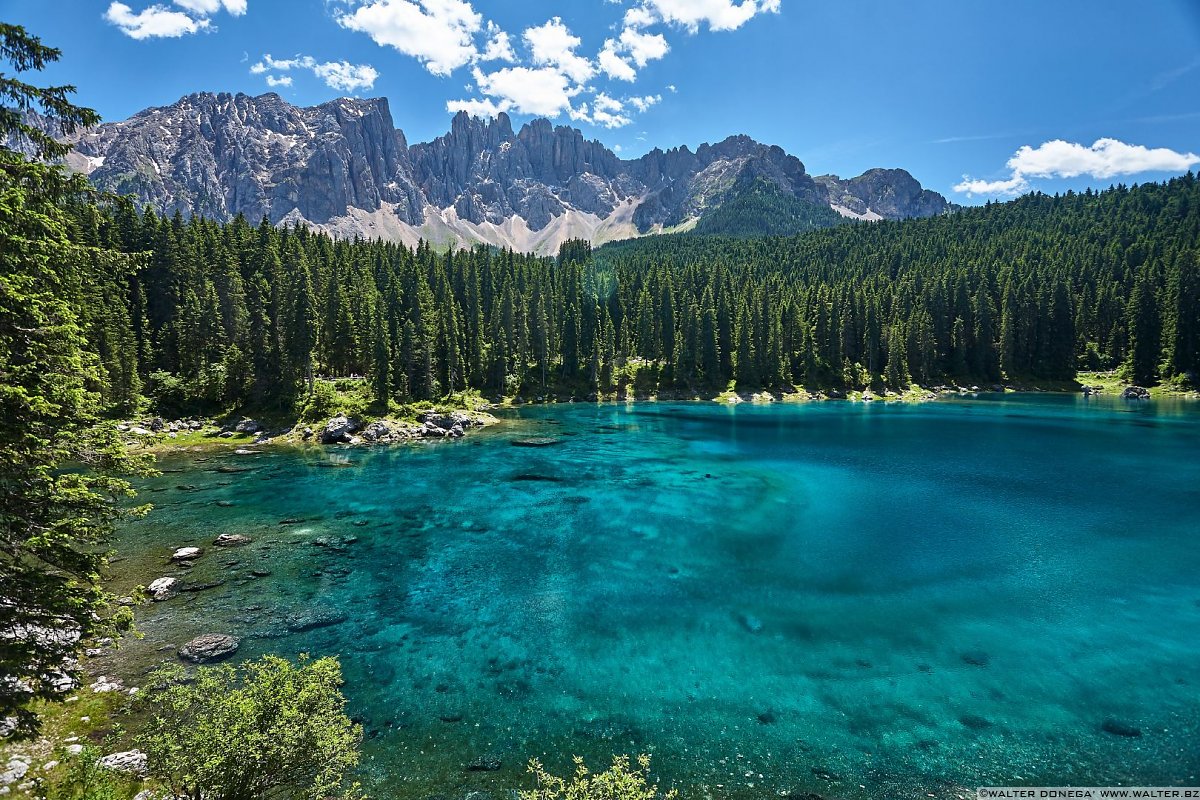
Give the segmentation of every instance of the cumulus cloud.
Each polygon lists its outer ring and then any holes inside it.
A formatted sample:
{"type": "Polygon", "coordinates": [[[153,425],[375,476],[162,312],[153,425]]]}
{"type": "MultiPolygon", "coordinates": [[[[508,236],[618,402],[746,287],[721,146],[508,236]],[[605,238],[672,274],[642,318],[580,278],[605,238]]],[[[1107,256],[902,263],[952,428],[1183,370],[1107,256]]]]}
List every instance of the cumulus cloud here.
{"type": "Polygon", "coordinates": [[[639,112],[643,112],[662,101],[662,95],[649,95],[640,97],[635,96],[628,98],[628,102],[636,108],[639,112]]]}
{"type": "Polygon", "coordinates": [[[555,68],[562,74],[578,84],[586,83],[595,75],[595,68],[590,60],[577,54],[575,50],[581,43],[580,39],[572,34],[557,15],[542,25],[527,29],[522,36],[531,50],[533,63],[538,66],[550,66],[555,68]]]}
{"type": "Polygon", "coordinates": [[[485,62],[499,60],[514,63],[517,59],[509,34],[493,22],[489,21],[487,25],[488,40],[484,48],[479,54],[477,60],[485,62]]]}
{"type": "Polygon", "coordinates": [[[664,22],[682,27],[691,33],[697,32],[703,23],[710,31],[728,31],[735,30],[757,15],[763,13],[777,13],[780,9],[781,0],[690,0],[645,0],[641,5],[626,12],[625,21],[626,27],[646,27],[657,22],[664,22]]]}
{"type": "Polygon", "coordinates": [[[473,38],[483,27],[483,19],[466,0],[421,0],[417,3],[406,0],[375,0],[348,12],[338,13],[335,18],[344,28],[368,34],[378,45],[391,47],[402,53],[418,59],[432,74],[444,76],[474,61],[479,54],[473,38]]]}
{"type": "Polygon", "coordinates": [[[519,66],[503,68],[486,74],[476,67],[473,72],[475,83],[480,93],[492,99],[496,111],[514,111],[539,116],[554,117],[572,111],[571,100],[582,90],[577,87],[572,87],[567,76],[553,67],[531,68],[519,66]]]}
{"type": "Polygon", "coordinates": [[[598,60],[601,70],[611,78],[632,82],[636,79],[637,74],[634,65],[645,67],[649,61],[663,58],[669,51],[669,45],[663,35],[645,33],[632,27],[625,27],[618,38],[605,40],[598,60]]]}
{"type": "MultiPolygon", "coordinates": [[[[469,65],[475,81],[465,89],[471,96],[446,102],[448,111],[490,116],[508,111],[552,117],[563,116],[611,127],[629,124],[632,114],[644,112],[662,100],[661,94],[618,98],[606,81],[637,82],[640,70],[671,53],[667,27],[681,28],[691,32],[736,30],[755,15],[779,11],[781,0],[638,0],[617,19],[617,33],[605,39],[597,51],[585,52],[582,39],[572,32],[561,16],[553,16],[542,24],[525,28],[518,40],[476,11],[470,0],[326,0],[338,9],[332,13],[342,27],[367,34],[379,45],[391,47],[418,60],[433,74],[446,77],[469,65]],[[510,66],[485,66],[490,62],[504,62],[510,66]]],[[[200,4],[238,0],[180,0],[200,4]]],[[[619,7],[621,0],[608,0],[619,7]]]]}
{"type": "MultiPolygon", "coordinates": [[[[361,90],[370,90],[379,76],[378,71],[369,64],[355,65],[345,61],[318,62],[311,56],[303,55],[288,59],[275,59],[269,54],[264,54],[262,60],[250,66],[251,74],[278,73],[286,73],[296,69],[303,69],[311,72],[328,86],[336,90],[351,93],[361,90]]],[[[291,86],[293,80],[290,75],[266,74],[266,82],[270,87],[291,86]]]]}
{"type": "Polygon", "coordinates": [[[110,23],[117,26],[124,34],[136,40],[142,40],[152,38],[173,38],[195,33],[208,28],[210,24],[209,20],[202,18],[196,19],[183,12],[172,10],[162,5],[153,5],[135,14],[131,7],[121,2],[112,2],[103,17],[110,23]]]}
{"type": "Polygon", "coordinates": [[[247,7],[246,0],[173,0],[175,5],[201,16],[205,17],[213,15],[223,8],[233,16],[240,16],[246,13],[247,7]]]}
{"type": "Polygon", "coordinates": [[[955,191],[969,195],[1018,195],[1030,189],[1028,178],[1072,178],[1084,175],[1099,179],[1156,171],[1163,172],[1183,172],[1200,163],[1200,156],[1190,152],[1182,153],[1166,148],[1150,148],[1140,145],[1131,145],[1112,138],[1100,138],[1090,146],[1059,140],[1046,142],[1037,147],[1023,146],[1005,163],[1011,174],[1008,178],[991,181],[970,178],[964,174],[963,181],[953,187],[955,191]]]}

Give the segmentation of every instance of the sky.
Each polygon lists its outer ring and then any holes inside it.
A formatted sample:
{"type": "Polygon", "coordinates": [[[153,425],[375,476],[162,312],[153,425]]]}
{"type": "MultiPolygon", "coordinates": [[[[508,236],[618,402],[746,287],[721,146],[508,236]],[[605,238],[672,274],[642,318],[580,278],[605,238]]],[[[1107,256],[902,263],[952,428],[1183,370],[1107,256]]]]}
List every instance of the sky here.
{"type": "Polygon", "coordinates": [[[741,132],[799,157],[811,174],[856,175],[872,167],[901,167],[954,202],[973,204],[1036,190],[1050,193],[1160,180],[1200,167],[1200,0],[1004,0],[909,0],[313,0],[0,0],[0,21],[22,25],[64,55],[33,82],[75,85],[77,101],[113,121],[198,91],[276,93],[295,105],[312,105],[343,95],[389,98],[394,121],[412,143],[443,135],[457,109],[485,117],[505,110],[517,126],[539,115],[578,128],[630,159],[656,147],[695,146],[741,132]]]}

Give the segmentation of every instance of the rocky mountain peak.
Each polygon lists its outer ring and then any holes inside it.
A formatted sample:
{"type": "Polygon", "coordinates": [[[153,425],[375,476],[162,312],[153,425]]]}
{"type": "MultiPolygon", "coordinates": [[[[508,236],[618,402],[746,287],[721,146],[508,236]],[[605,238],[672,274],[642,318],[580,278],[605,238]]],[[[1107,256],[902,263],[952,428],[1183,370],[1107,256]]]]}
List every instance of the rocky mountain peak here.
{"type": "Polygon", "coordinates": [[[904,170],[871,170],[847,181],[831,175],[813,179],[798,158],[742,134],[696,148],[655,149],[638,159],[623,160],[597,140],[587,140],[580,130],[534,118],[515,132],[507,113],[486,120],[461,111],[452,118],[448,132],[432,141],[410,145],[395,124],[386,98],[340,98],[309,108],[294,107],[274,92],[258,95],[200,92],[73,137],[76,147],[69,162],[103,188],[131,195],[165,213],[198,214],[224,220],[240,213],[253,220],[265,215],[274,222],[302,220],[337,234],[379,236],[413,242],[420,236],[438,244],[483,242],[549,252],[564,238],[582,236],[598,241],[628,237],[688,223],[718,205],[742,187],[764,181],[800,201],[828,206],[858,218],[897,218],[944,213],[948,205],[942,196],[924,189],[904,170]]]}

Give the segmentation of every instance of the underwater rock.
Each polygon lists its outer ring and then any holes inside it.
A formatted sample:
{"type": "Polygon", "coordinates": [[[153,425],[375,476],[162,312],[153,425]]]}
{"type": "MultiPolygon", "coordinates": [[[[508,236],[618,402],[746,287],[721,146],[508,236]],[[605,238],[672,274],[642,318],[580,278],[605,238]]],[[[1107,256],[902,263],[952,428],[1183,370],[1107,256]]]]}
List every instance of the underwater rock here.
{"type": "Polygon", "coordinates": [[[775,713],[769,709],[759,713],[756,718],[760,724],[774,724],[777,720],[775,713]]]}
{"type": "Polygon", "coordinates": [[[1104,732],[1117,736],[1132,738],[1137,738],[1143,735],[1141,729],[1118,720],[1112,718],[1104,719],[1101,729],[1104,732]]]}
{"type": "Polygon", "coordinates": [[[147,588],[150,598],[154,601],[165,601],[175,596],[179,590],[180,586],[180,582],[177,578],[171,577],[161,577],[151,582],[147,588]]]}
{"type": "Polygon", "coordinates": [[[341,624],[349,618],[345,613],[334,609],[317,609],[301,614],[293,615],[286,620],[288,630],[293,633],[305,632],[316,629],[341,624]]]}
{"type": "Polygon", "coordinates": [[[992,727],[993,723],[985,718],[974,714],[967,714],[959,717],[959,722],[966,728],[977,731],[983,730],[992,727]]]}
{"type": "Polygon", "coordinates": [[[987,652],[978,650],[962,652],[961,657],[962,661],[970,665],[980,667],[987,667],[990,662],[990,656],[987,652]]]}
{"type": "Polygon", "coordinates": [[[764,626],[761,620],[752,614],[746,613],[738,615],[738,622],[749,632],[754,633],[758,633],[762,631],[764,626]]]}
{"type": "Polygon", "coordinates": [[[510,444],[516,447],[537,448],[553,446],[564,443],[561,438],[551,437],[534,437],[530,438],[512,440],[510,444]]]}
{"type": "Polygon", "coordinates": [[[190,583],[182,587],[181,591],[191,593],[204,591],[225,585],[226,580],[217,580],[215,581],[200,583],[190,583]]]}
{"type": "Polygon", "coordinates": [[[271,575],[271,571],[266,569],[257,568],[249,571],[251,575],[258,578],[267,577],[271,575]]]}
{"type": "Polygon", "coordinates": [[[179,548],[175,551],[169,559],[173,561],[188,561],[196,559],[202,556],[203,552],[199,547],[190,546],[179,548]]]}
{"type": "Polygon", "coordinates": [[[238,547],[250,544],[251,540],[249,537],[238,534],[221,534],[214,540],[214,545],[218,547],[238,547]]]}
{"type": "Polygon", "coordinates": [[[180,658],[191,663],[202,664],[210,663],[224,659],[234,654],[239,646],[239,640],[235,637],[227,635],[210,633],[201,635],[194,638],[181,647],[178,652],[180,658]]]}
{"type": "Polygon", "coordinates": [[[841,780],[840,776],[828,769],[822,766],[815,766],[811,768],[812,774],[818,778],[825,781],[834,782],[841,780]]]}
{"type": "Polygon", "coordinates": [[[502,761],[500,757],[491,753],[478,756],[471,761],[467,766],[467,771],[496,771],[502,769],[502,761]]]}

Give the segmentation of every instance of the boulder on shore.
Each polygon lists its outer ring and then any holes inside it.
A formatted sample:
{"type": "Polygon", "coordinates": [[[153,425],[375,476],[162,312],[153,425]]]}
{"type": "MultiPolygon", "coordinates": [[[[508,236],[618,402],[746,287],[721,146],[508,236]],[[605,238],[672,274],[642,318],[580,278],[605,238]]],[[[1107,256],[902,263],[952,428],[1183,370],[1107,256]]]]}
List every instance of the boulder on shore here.
{"type": "Polygon", "coordinates": [[[338,415],[328,421],[321,435],[321,441],[325,444],[348,443],[354,434],[361,429],[361,423],[357,420],[348,417],[344,415],[338,415]]]}
{"type": "Polygon", "coordinates": [[[1121,395],[1123,399],[1142,400],[1150,399],[1151,396],[1148,388],[1132,385],[1125,388],[1121,395]]]}
{"type": "Polygon", "coordinates": [[[181,647],[178,652],[181,659],[196,664],[205,664],[221,660],[235,654],[241,642],[235,637],[227,635],[210,633],[201,635],[194,638],[181,647]]]}

